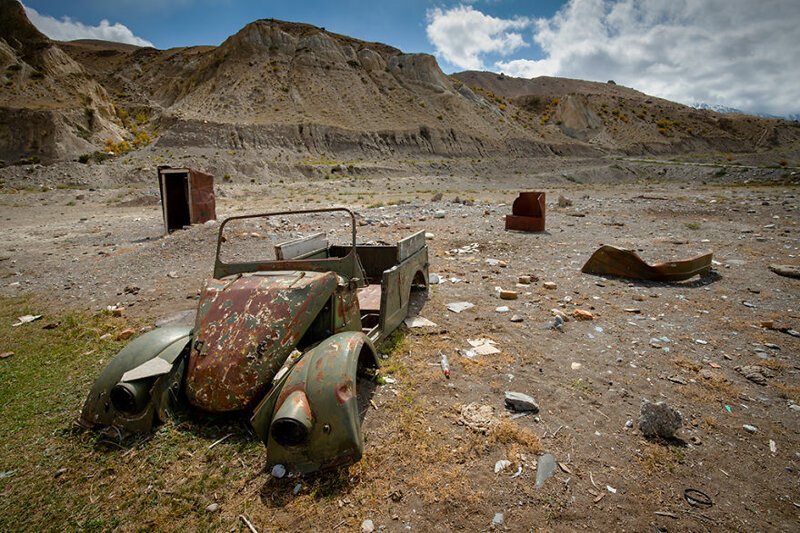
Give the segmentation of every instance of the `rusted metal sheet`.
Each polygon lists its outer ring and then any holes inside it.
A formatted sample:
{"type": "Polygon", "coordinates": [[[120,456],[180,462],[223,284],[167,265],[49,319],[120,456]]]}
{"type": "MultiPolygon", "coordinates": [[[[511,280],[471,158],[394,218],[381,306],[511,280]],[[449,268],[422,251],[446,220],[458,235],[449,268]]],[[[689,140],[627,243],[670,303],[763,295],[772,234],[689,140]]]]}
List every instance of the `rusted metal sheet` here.
{"type": "Polygon", "coordinates": [[[174,168],[166,166],[158,166],[159,185],[162,203],[162,211],[166,234],[187,225],[199,224],[216,219],[215,204],[215,196],[213,186],[213,176],[190,168],[174,168]]]}
{"type": "Polygon", "coordinates": [[[363,443],[357,397],[358,370],[378,366],[374,346],[364,334],[359,332],[348,332],[332,336],[302,356],[255,411],[251,422],[257,434],[267,446],[268,467],[277,464],[282,464],[291,472],[305,473],[355,462],[362,457],[363,443]]]}
{"type": "Polygon", "coordinates": [[[210,279],[202,290],[195,330],[195,338],[188,362],[186,382],[186,394],[190,403],[209,412],[225,412],[244,409],[251,406],[265,393],[274,375],[278,371],[317,315],[328,302],[338,283],[338,277],[332,272],[295,271],[245,274],[221,280],[210,279]]]}
{"type": "Polygon", "coordinates": [[[529,232],[540,232],[545,230],[545,192],[522,192],[514,201],[512,207],[512,215],[506,215],[505,222],[505,229],[529,232]]]}
{"type": "Polygon", "coordinates": [[[649,264],[642,260],[634,251],[623,249],[608,245],[604,245],[594,252],[582,269],[583,273],[614,276],[636,279],[656,281],[680,281],[688,279],[696,275],[706,275],[711,271],[712,253],[705,254],[683,260],[649,264]]]}
{"type": "Polygon", "coordinates": [[[169,326],[156,329],[145,334],[132,341],[110,361],[92,387],[81,412],[79,423],[85,427],[110,426],[134,433],[149,432],[156,420],[163,420],[171,394],[176,392],[181,380],[184,362],[181,357],[190,341],[191,327],[169,326]],[[172,370],[166,373],[152,376],[145,376],[131,382],[130,390],[138,394],[137,402],[144,405],[137,411],[126,411],[118,408],[112,400],[112,391],[122,383],[125,374],[157,358],[172,366],[172,370]]]}
{"type": "Polygon", "coordinates": [[[412,256],[416,252],[425,246],[425,231],[420,231],[402,240],[398,241],[397,246],[397,263],[401,262],[412,256]]]}

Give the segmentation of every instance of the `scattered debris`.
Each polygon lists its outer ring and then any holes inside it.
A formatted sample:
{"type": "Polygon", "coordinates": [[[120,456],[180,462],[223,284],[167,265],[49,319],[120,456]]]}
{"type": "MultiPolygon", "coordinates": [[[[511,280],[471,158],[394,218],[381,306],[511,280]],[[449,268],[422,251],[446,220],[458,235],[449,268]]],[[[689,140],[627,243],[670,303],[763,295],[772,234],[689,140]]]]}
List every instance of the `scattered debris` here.
{"type": "Polygon", "coordinates": [[[497,475],[499,473],[508,467],[512,465],[511,461],[505,459],[501,459],[496,462],[494,467],[494,471],[497,475]]]}
{"type": "Polygon", "coordinates": [[[583,365],[579,362],[572,362],[571,365],[571,369],[574,370],[579,370],[582,366],[583,365]]]}
{"type": "Polygon", "coordinates": [[[68,471],[68,469],[64,467],[63,467],[56,470],[53,475],[54,478],[58,478],[60,477],[68,471]]]}
{"type": "Polygon", "coordinates": [[[749,433],[753,434],[757,432],[759,429],[755,426],[749,424],[745,424],[741,427],[743,427],[743,429],[749,433]]]}
{"type": "Polygon", "coordinates": [[[283,478],[286,474],[287,471],[285,466],[281,464],[275,464],[272,469],[271,471],[271,475],[275,478],[279,479],[283,478]]]}
{"type": "Polygon", "coordinates": [[[535,488],[541,488],[546,480],[554,474],[556,467],[556,462],[554,458],[551,454],[547,453],[538,458],[535,488]]]}
{"type": "Polygon", "coordinates": [[[767,368],[757,365],[746,365],[735,367],[735,370],[748,380],[759,385],[764,386],[767,384],[767,378],[772,377],[772,373],[767,368]]]}
{"type": "Polygon", "coordinates": [[[507,306],[500,306],[495,309],[495,311],[498,313],[506,313],[510,312],[510,308],[507,306]]]}
{"type": "Polygon", "coordinates": [[[447,304],[447,309],[451,311],[456,313],[460,313],[473,307],[474,307],[474,304],[467,302],[455,302],[447,304]]]}
{"type": "Polygon", "coordinates": [[[770,270],[775,273],[782,276],[791,278],[800,279],[800,266],[794,265],[771,264],[769,267],[770,270]]]}
{"type": "Polygon", "coordinates": [[[496,512],[492,520],[492,525],[495,526],[502,526],[504,523],[504,514],[500,512],[496,512]]]}
{"type": "Polygon", "coordinates": [[[405,325],[410,328],[437,327],[437,324],[423,317],[419,316],[415,316],[413,317],[409,317],[404,320],[405,325]]]}
{"type": "Polygon", "coordinates": [[[667,439],[673,438],[675,433],[682,426],[682,417],[679,411],[675,410],[665,402],[652,403],[646,400],[642,400],[639,422],[639,428],[645,437],[651,438],[656,437],[667,439]]]}
{"type": "Polygon", "coordinates": [[[504,290],[500,289],[499,294],[500,298],[504,300],[515,300],[519,297],[517,291],[509,290],[504,290]]]}
{"type": "Polygon", "coordinates": [[[526,394],[512,391],[505,391],[505,406],[510,409],[519,412],[530,412],[535,413],[539,412],[539,407],[534,398],[526,394]]]}
{"type": "Polygon", "coordinates": [[[550,329],[555,329],[563,332],[562,326],[563,328],[564,321],[563,317],[560,315],[556,315],[553,321],[550,326],[550,329]]]}
{"type": "Polygon", "coordinates": [[[589,321],[595,319],[592,313],[588,311],[581,309],[575,309],[571,315],[578,320],[585,321],[589,321]]]}
{"type": "Polygon", "coordinates": [[[361,527],[361,533],[373,533],[375,530],[374,522],[370,519],[366,519],[362,522],[361,527]]]}
{"type": "Polygon", "coordinates": [[[608,245],[604,245],[597,249],[583,267],[581,272],[589,274],[616,276],[626,278],[656,281],[682,281],[698,275],[707,275],[711,269],[712,254],[710,253],[698,256],[685,260],[651,264],[645,262],[632,250],[623,249],[608,245]]]}
{"type": "Polygon", "coordinates": [[[468,342],[472,347],[474,351],[477,355],[491,355],[496,354],[502,351],[496,347],[496,342],[490,339],[484,338],[480,338],[478,339],[468,339],[468,342]]]}
{"type": "Polygon", "coordinates": [[[773,454],[777,453],[777,445],[775,441],[771,439],[770,438],[769,443],[770,452],[773,454]]]}
{"type": "Polygon", "coordinates": [[[250,532],[251,533],[258,533],[258,531],[250,521],[243,515],[239,515],[240,520],[243,522],[250,532]]]}
{"type": "Polygon", "coordinates": [[[126,328],[117,334],[116,339],[122,341],[129,339],[135,334],[135,330],[131,328],[126,328]]]}
{"type": "Polygon", "coordinates": [[[215,512],[219,510],[220,506],[218,503],[211,503],[206,507],[206,511],[209,512],[215,512]]]}
{"type": "Polygon", "coordinates": [[[450,368],[448,359],[446,354],[440,352],[441,358],[440,365],[442,369],[444,375],[448,380],[450,377],[450,368]]]}
{"type": "Polygon", "coordinates": [[[0,359],[5,359],[11,357],[15,355],[15,352],[11,351],[8,351],[0,353],[0,359]]]}
{"type": "Polygon", "coordinates": [[[190,168],[171,168],[167,166],[158,166],[158,180],[160,188],[165,235],[193,224],[202,224],[216,219],[216,209],[213,182],[213,176],[190,168]]]}
{"type": "Polygon", "coordinates": [[[13,476],[16,471],[17,470],[12,470],[10,471],[0,471],[0,479],[4,479],[13,476]]]}
{"type": "Polygon", "coordinates": [[[17,322],[12,324],[12,327],[16,327],[28,323],[41,319],[43,315],[25,315],[17,318],[17,322]]]}
{"type": "Polygon", "coordinates": [[[474,431],[486,434],[493,428],[498,425],[500,421],[494,414],[494,407],[487,405],[483,405],[473,402],[462,407],[458,422],[468,427],[474,431]]]}
{"type": "Polygon", "coordinates": [[[706,508],[713,506],[713,501],[707,494],[697,489],[688,488],[684,490],[684,499],[690,506],[706,508]]]}

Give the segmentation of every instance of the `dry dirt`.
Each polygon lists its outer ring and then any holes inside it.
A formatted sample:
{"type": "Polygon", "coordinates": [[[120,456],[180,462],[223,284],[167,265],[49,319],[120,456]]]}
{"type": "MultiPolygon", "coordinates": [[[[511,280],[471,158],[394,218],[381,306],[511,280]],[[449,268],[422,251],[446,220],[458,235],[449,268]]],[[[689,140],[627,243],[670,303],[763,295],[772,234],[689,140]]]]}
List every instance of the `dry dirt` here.
{"type": "MultiPolygon", "coordinates": [[[[797,530],[800,514],[798,483],[800,427],[799,339],[761,324],[800,329],[800,282],[768,271],[770,263],[800,264],[798,187],[787,184],[699,183],[696,167],[624,163],[639,172],[640,180],[615,185],[602,178],[616,172],[608,161],[542,160],[542,168],[567,168],[569,174],[485,179],[479,175],[420,175],[218,185],[218,216],[312,206],[345,205],[359,212],[359,238],[391,241],[423,228],[434,235],[429,239],[431,270],[441,278],[420,313],[439,327],[408,330],[384,363],[384,372],[398,381],[378,388],[364,423],[365,459],[345,471],[280,482],[263,472],[263,449],[241,445],[251,437],[233,421],[238,436],[207,450],[219,436],[192,429],[187,453],[165,454],[155,468],[145,457],[168,436],[185,435],[187,422],[165,427],[154,439],[102,456],[116,466],[90,474],[77,468],[52,481],[59,491],[89,491],[90,512],[122,518],[115,525],[124,529],[241,529],[243,514],[260,530],[357,530],[366,518],[389,531],[507,530],[797,530]],[[635,282],[580,274],[581,266],[601,243],[631,247],[649,261],[676,259],[714,251],[713,275],[676,284],[635,282]],[[518,190],[544,190],[548,196],[547,232],[541,234],[505,233],[502,220],[518,190]],[[682,412],[684,422],[674,441],[647,441],[636,427],[642,399],[667,402],[682,412]],[[505,421],[485,436],[458,423],[460,406],[473,402],[492,407],[505,421]],[[509,390],[531,394],[541,406],[540,414],[506,421],[502,395],[509,390]],[[455,352],[480,336],[495,340],[502,353],[467,360],[455,352]],[[539,489],[534,488],[538,455],[552,453],[561,468],[539,489]],[[219,476],[213,490],[178,497],[175,490],[152,489],[219,476]],[[591,311],[593,321],[568,320],[559,332],[550,328],[553,309],[591,311]],[[749,381],[735,369],[748,364],[767,367],[766,386],[749,381]],[[714,501],[710,509],[691,506],[683,497],[687,488],[702,490],[714,501]],[[469,300],[476,307],[459,314],[446,310],[446,303],[469,300]],[[519,300],[502,301],[495,295],[495,286],[519,291],[519,300]],[[446,381],[439,367],[440,353],[448,354],[453,376],[446,381]],[[519,275],[532,275],[540,281],[518,287],[519,275]],[[495,475],[494,464],[504,458],[513,465],[495,475]],[[555,204],[561,194],[574,203],[562,209],[555,204]],[[490,526],[497,512],[504,514],[504,525],[490,526]],[[478,251],[459,254],[456,250],[474,243],[478,251]],[[219,503],[218,512],[205,511],[211,502],[219,503]],[[114,488],[134,480],[133,490],[114,488]],[[507,304],[509,314],[494,311],[507,304]]],[[[3,296],[29,295],[29,304],[47,317],[75,309],[94,313],[118,303],[130,319],[148,321],[193,307],[198,287],[211,272],[217,226],[207,224],[164,236],[153,182],[129,188],[26,190],[0,195],[0,271],[3,296]]],[[[12,501],[24,472],[1,482],[5,501],[12,501]]],[[[76,440],[73,451],[90,465],[97,453],[76,440]]],[[[86,527],[79,519],[66,517],[55,528],[86,527]]],[[[29,473],[37,471],[38,458],[30,457],[29,473]]],[[[770,169],[754,173],[769,181],[770,169]]],[[[80,403],[68,409],[77,417],[80,403]]]]}

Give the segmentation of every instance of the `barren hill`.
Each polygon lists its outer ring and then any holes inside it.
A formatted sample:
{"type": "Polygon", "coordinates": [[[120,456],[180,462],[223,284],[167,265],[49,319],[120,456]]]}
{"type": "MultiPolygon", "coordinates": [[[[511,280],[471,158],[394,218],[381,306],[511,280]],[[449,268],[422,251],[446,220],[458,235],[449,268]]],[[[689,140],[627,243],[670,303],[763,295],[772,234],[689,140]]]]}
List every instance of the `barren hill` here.
{"type": "Polygon", "coordinates": [[[32,156],[53,157],[68,157],[79,151],[87,151],[103,139],[119,137],[122,133],[113,105],[104,88],[85,72],[83,67],[37,30],[28,20],[21,5],[15,0],[0,0],[0,65],[2,80],[0,87],[0,159],[15,160],[20,157],[32,156]]]}
{"type": "Polygon", "coordinates": [[[800,124],[781,120],[767,119],[743,115],[727,115],[696,109],[663,99],[647,95],[636,90],[618,85],[612,81],[602,83],[562,78],[544,77],[525,79],[486,72],[467,71],[452,75],[480,95],[499,101],[507,101],[521,111],[538,118],[540,125],[552,125],[568,136],[608,150],[634,154],[651,152],[662,153],[677,151],[715,150],[732,151],[762,150],[797,144],[800,139],[800,124]]]}
{"type": "Polygon", "coordinates": [[[123,137],[139,148],[153,141],[161,148],[237,149],[297,157],[303,154],[334,155],[343,158],[406,158],[430,155],[453,157],[630,154],[719,150],[751,151],[798,145],[800,129],[787,121],[724,115],[693,109],[616,85],[555,78],[517,79],[486,72],[466,72],[448,76],[441,71],[434,57],[424,54],[408,54],[385,44],[362,41],[310,25],[267,19],[252,22],[218,46],[197,46],[160,50],[92,40],[52,43],[28,22],[17,0],[1,0],[0,62],[5,69],[1,106],[0,158],[12,161],[20,157],[71,158],[123,137]]]}

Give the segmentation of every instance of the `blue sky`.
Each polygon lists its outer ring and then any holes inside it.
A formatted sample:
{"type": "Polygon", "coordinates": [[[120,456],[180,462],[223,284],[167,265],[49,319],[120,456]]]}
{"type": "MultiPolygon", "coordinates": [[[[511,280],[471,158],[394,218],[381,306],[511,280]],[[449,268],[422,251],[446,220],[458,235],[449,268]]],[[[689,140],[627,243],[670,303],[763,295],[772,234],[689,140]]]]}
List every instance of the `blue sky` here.
{"type": "Polygon", "coordinates": [[[251,21],[262,18],[273,18],[316,25],[331,31],[370,41],[384,42],[408,52],[434,52],[434,48],[426,35],[426,14],[429,9],[454,7],[460,4],[471,5],[485,13],[501,18],[510,18],[523,13],[527,16],[552,16],[564,2],[557,0],[524,0],[457,2],[448,2],[424,0],[329,0],[293,1],[279,0],[78,0],[24,0],[24,4],[35,9],[41,14],[61,19],[65,16],[88,25],[97,25],[103,19],[124,24],[137,36],[149,41],[159,48],[204,44],[219,44],[251,21]]]}
{"type": "Polygon", "coordinates": [[[688,104],[699,102],[724,105],[747,111],[784,115],[800,113],[800,72],[795,63],[800,54],[800,1],[794,0],[340,0],[336,1],[174,0],[24,0],[30,19],[46,34],[54,39],[99,38],[162,48],[219,43],[252,20],[270,18],[309,23],[356,38],[390,44],[406,52],[434,53],[444,71],[487,70],[520,77],[559,76],[605,82],[609,79],[653,95],[688,104]]]}

